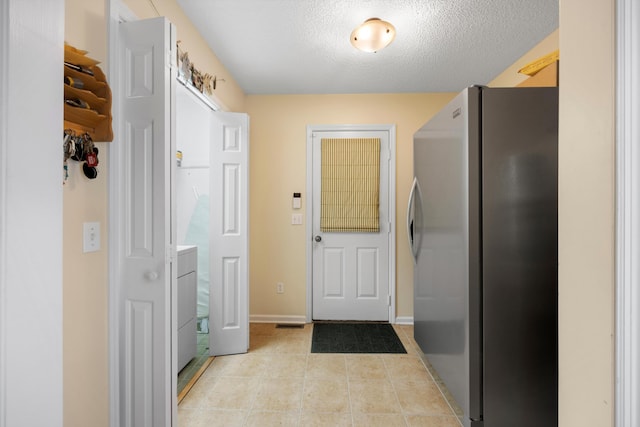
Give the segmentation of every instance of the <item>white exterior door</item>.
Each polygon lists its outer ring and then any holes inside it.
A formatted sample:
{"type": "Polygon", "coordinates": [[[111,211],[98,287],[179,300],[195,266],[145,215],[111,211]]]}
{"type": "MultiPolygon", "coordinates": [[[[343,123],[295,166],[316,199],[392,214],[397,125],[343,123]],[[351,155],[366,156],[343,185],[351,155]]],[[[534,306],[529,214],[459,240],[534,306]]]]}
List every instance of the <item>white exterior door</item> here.
{"type": "Polygon", "coordinates": [[[312,175],[313,184],[312,231],[313,262],[312,269],[312,320],[353,320],[386,321],[390,320],[390,291],[389,286],[390,256],[389,175],[390,145],[389,131],[357,131],[315,131],[312,135],[313,168],[312,175]],[[380,138],[379,232],[322,232],[320,226],[322,162],[321,150],[322,138],[380,138]]]}
{"type": "Polygon", "coordinates": [[[121,154],[111,161],[122,162],[122,175],[117,181],[117,208],[117,219],[116,260],[117,283],[119,367],[120,426],[170,426],[174,417],[175,399],[176,354],[171,342],[176,342],[175,289],[176,276],[175,259],[175,210],[172,203],[175,167],[175,144],[172,125],[175,88],[175,73],[172,67],[176,44],[175,29],[164,17],[119,24],[119,92],[115,98],[119,101],[120,116],[118,121],[120,140],[115,141],[121,154]]]}
{"type": "Polygon", "coordinates": [[[248,242],[248,227],[249,141],[249,120],[248,115],[241,113],[214,112],[212,116],[210,157],[211,155],[211,177],[210,270],[211,285],[210,294],[210,355],[220,355],[246,353],[249,347],[249,306],[248,285],[249,281],[248,242]]]}

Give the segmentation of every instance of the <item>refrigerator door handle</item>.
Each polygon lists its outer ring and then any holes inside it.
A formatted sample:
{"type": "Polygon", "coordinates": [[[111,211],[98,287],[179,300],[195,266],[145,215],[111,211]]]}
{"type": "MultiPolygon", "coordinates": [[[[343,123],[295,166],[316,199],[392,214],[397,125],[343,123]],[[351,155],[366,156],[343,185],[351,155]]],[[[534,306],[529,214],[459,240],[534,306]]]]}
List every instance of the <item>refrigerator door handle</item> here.
{"type": "Polygon", "coordinates": [[[414,263],[418,262],[417,261],[416,256],[416,252],[414,241],[414,234],[415,230],[414,228],[413,207],[416,195],[416,189],[418,185],[417,178],[414,178],[410,192],[407,209],[407,234],[411,252],[414,263]]]}

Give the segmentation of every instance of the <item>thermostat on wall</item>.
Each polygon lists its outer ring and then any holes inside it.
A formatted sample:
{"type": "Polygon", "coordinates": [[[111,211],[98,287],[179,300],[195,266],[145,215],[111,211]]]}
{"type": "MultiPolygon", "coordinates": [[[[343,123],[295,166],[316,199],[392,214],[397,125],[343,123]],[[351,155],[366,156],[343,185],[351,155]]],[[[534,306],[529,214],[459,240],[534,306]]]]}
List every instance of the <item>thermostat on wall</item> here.
{"type": "Polygon", "coordinates": [[[294,192],[293,195],[293,209],[300,209],[301,207],[301,193],[298,192],[294,192]]]}

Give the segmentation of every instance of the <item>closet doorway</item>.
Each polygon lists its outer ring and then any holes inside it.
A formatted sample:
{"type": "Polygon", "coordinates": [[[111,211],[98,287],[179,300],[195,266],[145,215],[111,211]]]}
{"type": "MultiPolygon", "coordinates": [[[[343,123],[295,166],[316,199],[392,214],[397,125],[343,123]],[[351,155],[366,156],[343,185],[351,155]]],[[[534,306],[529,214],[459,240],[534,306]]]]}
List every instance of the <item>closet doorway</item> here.
{"type": "Polygon", "coordinates": [[[246,352],[248,348],[248,265],[247,261],[248,247],[247,235],[248,221],[248,118],[246,114],[221,112],[211,100],[197,90],[179,72],[175,98],[176,160],[175,186],[176,216],[176,242],[178,251],[177,316],[178,393],[189,384],[191,378],[200,373],[210,356],[246,352]],[[194,280],[188,277],[193,269],[194,280]],[[194,270],[194,262],[188,259],[196,257],[194,270]]]}
{"type": "MultiPolygon", "coordinates": [[[[165,18],[138,20],[117,1],[110,5],[110,78],[113,96],[114,126],[114,144],[110,147],[109,192],[110,217],[109,228],[110,252],[110,331],[111,411],[115,419],[175,426],[177,413],[178,337],[178,256],[176,179],[177,173],[176,112],[177,68],[175,61],[176,28],[165,18]]],[[[209,245],[208,270],[210,275],[208,321],[210,355],[245,353],[249,347],[248,320],[248,118],[247,114],[220,112],[209,109],[201,129],[209,131],[209,245]]]]}
{"type": "Polygon", "coordinates": [[[209,358],[209,292],[210,280],[209,267],[210,241],[209,237],[210,199],[210,185],[211,175],[209,142],[211,129],[208,124],[210,112],[217,110],[216,106],[201,99],[180,78],[176,87],[176,172],[175,178],[176,196],[176,237],[178,257],[178,282],[177,287],[178,309],[178,373],[177,392],[180,400],[181,393],[207,362],[209,358]]]}

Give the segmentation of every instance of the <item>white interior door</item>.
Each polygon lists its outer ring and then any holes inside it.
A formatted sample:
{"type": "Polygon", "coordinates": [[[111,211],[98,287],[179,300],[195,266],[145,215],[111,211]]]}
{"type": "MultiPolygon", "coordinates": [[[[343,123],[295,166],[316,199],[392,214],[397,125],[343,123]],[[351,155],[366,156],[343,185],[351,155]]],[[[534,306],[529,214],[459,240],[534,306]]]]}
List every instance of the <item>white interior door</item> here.
{"type": "Polygon", "coordinates": [[[389,285],[390,257],[389,175],[390,147],[389,131],[367,130],[348,131],[316,131],[312,134],[313,168],[312,176],[313,186],[312,230],[313,234],[312,297],[312,319],[317,320],[351,320],[390,321],[389,307],[391,302],[389,285]],[[379,232],[322,232],[320,227],[322,162],[321,150],[322,138],[380,138],[380,148],[379,232]]]}
{"type": "Polygon", "coordinates": [[[175,246],[174,208],[172,204],[175,142],[173,136],[172,118],[175,86],[175,76],[172,64],[175,53],[175,28],[165,17],[119,24],[119,93],[115,97],[120,103],[119,130],[120,140],[115,141],[122,155],[112,161],[122,161],[122,175],[117,181],[117,240],[112,243],[118,245],[116,265],[118,296],[118,314],[120,426],[170,426],[175,415],[175,351],[171,343],[176,340],[175,292],[176,272],[174,266],[175,246]]]}
{"type": "Polygon", "coordinates": [[[241,113],[230,113],[212,112],[211,143],[211,176],[210,271],[211,282],[210,297],[210,355],[245,353],[249,347],[249,304],[248,285],[249,281],[248,242],[248,214],[249,154],[248,115],[241,113]]]}

